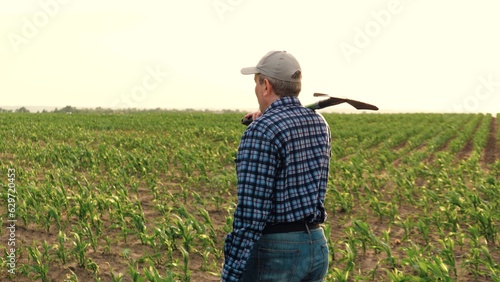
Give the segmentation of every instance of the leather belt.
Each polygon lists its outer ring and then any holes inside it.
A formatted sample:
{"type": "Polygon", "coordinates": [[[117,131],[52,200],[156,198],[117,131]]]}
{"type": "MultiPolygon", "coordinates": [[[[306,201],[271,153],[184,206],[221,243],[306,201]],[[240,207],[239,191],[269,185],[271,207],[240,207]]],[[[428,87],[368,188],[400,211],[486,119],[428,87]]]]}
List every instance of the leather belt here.
{"type": "Polygon", "coordinates": [[[320,224],[316,223],[294,222],[289,223],[267,224],[266,225],[262,233],[265,234],[280,233],[284,233],[302,231],[312,230],[316,229],[320,227],[320,224]]]}

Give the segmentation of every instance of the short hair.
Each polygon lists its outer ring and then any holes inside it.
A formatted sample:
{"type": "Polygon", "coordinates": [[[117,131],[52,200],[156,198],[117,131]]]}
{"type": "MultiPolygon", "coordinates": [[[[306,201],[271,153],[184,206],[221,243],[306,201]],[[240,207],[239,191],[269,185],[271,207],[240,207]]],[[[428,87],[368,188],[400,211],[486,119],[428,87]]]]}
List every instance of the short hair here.
{"type": "MultiPolygon", "coordinates": [[[[259,76],[258,81],[259,79],[259,85],[263,83],[265,79],[267,79],[273,87],[274,91],[278,96],[282,97],[289,96],[293,96],[297,97],[299,94],[301,90],[301,81],[297,82],[292,82],[280,80],[273,78],[267,76],[260,73],[259,76]]],[[[301,78],[301,71],[299,70],[294,73],[295,74],[291,77],[294,78],[301,78]]]]}

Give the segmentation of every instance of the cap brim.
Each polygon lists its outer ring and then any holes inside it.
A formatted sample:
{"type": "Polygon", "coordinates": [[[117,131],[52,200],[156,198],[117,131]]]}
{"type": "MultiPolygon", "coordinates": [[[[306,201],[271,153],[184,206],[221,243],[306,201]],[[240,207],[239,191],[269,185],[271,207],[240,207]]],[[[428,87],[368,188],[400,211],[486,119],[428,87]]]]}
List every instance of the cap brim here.
{"type": "Polygon", "coordinates": [[[259,72],[256,67],[245,67],[247,68],[242,68],[241,71],[242,74],[246,75],[259,73],[259,72]]]}

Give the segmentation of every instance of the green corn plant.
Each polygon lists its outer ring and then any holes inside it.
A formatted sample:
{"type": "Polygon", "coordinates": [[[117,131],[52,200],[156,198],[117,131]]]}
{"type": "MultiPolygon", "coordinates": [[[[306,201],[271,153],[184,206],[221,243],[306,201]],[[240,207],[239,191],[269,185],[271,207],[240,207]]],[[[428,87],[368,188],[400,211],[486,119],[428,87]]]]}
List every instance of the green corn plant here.
{"type": "Polygon", "coordinates": [[[470,247],[473,248],[477,248],[481,246],[482,245],[480,241],[481,236],[480,235],[479,228],[473,225],[474,226],[469,226],[468,230],[469,232],[469,236],[470,247]]]}
{"type": "Polygon", "coordinates": [[[441,206],[440,208],[441,212],[445,215],[446,219],[445,223],[449,228],[452,232],[457,232],[459,227],[460,219],[459,221],[458,210],[456,207],[448,206],[441,206]]]}
{"type": "Polygon", "coordinates": [[[454,245],[455,241],[451,238],[449,238],[449,237],[442,240],[440,238],[438,241],[441,245],[442,247],[441,254],[444,258],[444,263],[450,267],[453,274],[453,278],[457,280],[458,276],[456,262],[454,250],[454,245]]]}
{"type": "MultiPolygon", "coordinates": [[[[0,268],[2,269],[6,269],[7,267],[7,263],[8,259],[1,256],[0,257],[0,268]]],[[[6,250],[7,249],[2,250],[4,251],[4,256],[7,256],[8,254],[6,250]]]]}
{"type": "MultiPolygon", "coordinates": [[[[349,247],[348,252],[349,256],[351,253],[356,257],[357,257],[358,251],[358,245],[362,245],[361,246],[363,250],[363,253],[366,253],[366,241],[359,238],[353,227],[351,227],[344,230],[344,231],[347,237],[343,240],[344,245],[348,245],[349,247]]],[[[339,248],[339,253],[342,254],[346,252],[347,248],[346,246],[346,250],[343,250],[339,248]]]]}
{"type": "Polygon", "coordinates": [[[28,208],[26,199],[25,200],[18,204],[18,216],[22,219],[24,227],[25,226],[27,226],[31,216],[29,216],[28,208]]]}
{"type": "Polygon", "coordinates": [[[91,219],[91,224],[92,228],[95,232],[95,236],[100,237],[102,233],[103,226],[103,222],[101,218],[98,214],[94,214],[91,219]]]}
{"type": "Polygon", "coordinates": [[[356,219],[353,223],[353,230],[358,234],[357,239],[361,242],[364,254],[366,251],[367,245],[377,250],[378,252],[378,245],[379,241],[375,234],[372,232],[370,226],[365,222],[357,220],[356,219]]]}
{"type": "MultiPolygon", "coordinates": [[[[164,214],[168,215],[172,211],[172,207],[164,203],[156,203],[155,208],[162,214],[164,214]]],[[[171,196],[171,193],[170,194],[171,196]]]]}
{"type": "Polygon", "coordinates": [[[143,269],[143,273],[147,280],[150,281],[166,281],[159,273],[157,269],[150,265],[149,268],[146,269],[146,268],[143,269]]]}
{"type": "Polygon", "coordinates": [[[200,208],[198,211],[200,215],[205,220],[205,224],[208,225],[209,233],[210,238],[215,241],[217,238],[218,237],[213,226],[213,223],[209,213],[205,208],[200,208]]]}
{"type": "Polygon", "coordinates": [[[123,277],[124,277],[123,273],[114,274],[116,273],[114,272],[112,268],[110,272],[110,273],[112,281],[113,282],[121,282],[123,281],[123,277]]]}
{"type": "Polygon", "coordinates": [[[345,213],[351,213],[353,206],[353,198],[352,194],[345,192],[340,192],[336,189],[329,189],[328,191],[331,195],[333,198],[332,203],[336,203],[334,204],[340,206],[340,212],[345,213]]]}
{"type": "Polygon", "coordinates": [[[165,277],[161,276],[158,271],[154,266],[150,265],[148,269],[144,268],[143,273],[147,280],[153,282],[173,282],[177,280],[175,280],[172,272],[169,272],[167,276],[165,277]]]}
{"type": "Polygon", "coordinates": [[[465,244],[466,234],[460,230],[460,232],[454,233],[450,233],[450,236],[454,236],[455,237],[454,241],[459,245],[461,252],[463,249],[465,244]]]}
{"type": "Polygon", "coordinates": [[[364,252],[368,243],[376,252],[376,253],[380,252],[384,252],[386,254],[386,258],[383,260],[388,263],[391,268],[396,268],[396,258],[394,258],[392,254],[392,250],[390,244],[390,229],[386,231],[383,231],[383,239],[378,238],[371,230],[370,226],[367,223],[356,220],[353,223],[354,230],[360,235],[360,239],[362,243],[364,252]]]}
{"type": "Polygon", "coordinates": [[[418,230],[423,237],[423,239],[427,245],[429,242],[429,231],[430,233],[429,227],[426,221],[425,221],[420,218],[419,220],[418,218],[417,224],[416,226],[418,230]]]}
{"type": "Polygon", "coordinates": [[[35,273],[34,279],[39,279],[44,282],[50,281],[49,280],[48,275],[49,269],[49,265],[44,263],[41,252],[38,249],[38,248],[35,243],[33,243],[33,247],[29,246],[27,248],[29,256],[29,258],[34,261],[32,262],[35,263],[29,266],[31,272],[35,273]]]}
{"type": "Polygon", "coordinates": [[[163,247],[166,248],[166,255],[169,261],[173,261],[174,243],[174,237],[173,239],[174,234],[172,233],[170,228],[165,229],[164,227],[160,228],[155,227],[154,231],[155,233],[154,237],[159,239],[163,247]]]}
{"type": "Polygon", "coordinates": [[[225,217],[225,223],[223,227],[222,228],[225,233],[228,233],[232,231],[233,219],[232,215],[233,207],[232,209],[231,207],[227,209],[227,214],[225,217]]]}
{"type": "Polygon", "coordinates": [[[47,211],[47,216],[44,220],[47,232],[49,232],[51,224],[51,220],[49,219],[53,218],[59,231],[61,228],[60,211],[53,206],[47,205],[46,204],[45,208],[47,211]]]}
{"type": "Polygon", "coordinates": [[[386,254],[386,258],[384,259],[388,264],[391,269],[395,269],[397,265],[396,259],[392,254],[392,249],[390,245],[390,229],[388,230],[384,230],[383,233],[383,240],[377,238],[377,243],[376,248],[382,251],[386,254]]]}
{"type": "Polygon", "coordinates": [[[355,251],[351,246],[349,243],[345,243],[345,250],[340,250],[341,256],[339,260],[340,263],[345,263],[345,268],[343,272],[342,271],[342,276],[347,278],[348,277],[348,273],[352,273],[354,270],[355,264],[356,258],[357,260],[357,255],[355,251]]]}
{"type": "Polygon", "coordinates": [[[136,193],[137,196],[140,195],[139,188],[139,184],[136,182],[132,182],[131,185],[131,192],[132,190],[135,194],[136,193]]]}
{"type": "Polygon", "coordinates": [[[86,251],[90,244],[86,242],[83,241],[81,235],[76,232],[70,232],[73,234],[74,240],[71,239],[72,242],[74,246],[73,251],[73,255],[77,260],[77,265],[81,267],[85,267],[86,259],[86,251]]]}
{"type": "Polygon", "coordinates": [[[424,282],[428,281],[426,279],[410,275],[407,275],[403,272],[397,269],[393,269],[391,270],[385,269],[387,275],[388,281],[395,282],[406,282],[410,281],[417,282],[424,282]]]}
{"type": "Polygon", "coordinates": [[[198,205],[202,206],[206,206],[207,203],[206,202],[205,197],[203,197],[198,193],[195,191],[191,191],[191,194],[193,198],[195,203],[198,205]]]}
{"type": "Polygon", "coordinates": [[[119,255],[124,258],[130,262],[133,260],[130,257],[130,253],[131,253],[130,249],[123,249],[122,253],[119,255]]]}
{"type": "Polygon", "coordinates": [[[332,241],[331,236],[331,226],[329,223],[325,223],[324,226],[324,230],[325,236],[327,240],[327,244],[329,249],[329,254],[330,258],[328,259],[331,261],[335,261],[336,259],[336,255],[335,257],[336,252],[336,248],[337,244],[332,241]]]}
{"type": "Polygon", "coordinates": [[[56,256],[58,257],[62,264],[66,264],[68,258],[67,255],[66,244],[67,238],[66,234],[62,231],[59,231],[58,234],[58,243],[59,243],[56,249],[56,256]]]}
{"type": "Polygon", "coordinates": [[[175,223],[175,227],[173,230],[176,234],[182,238],[182,245],[187,252],[190,252],[194,244],[193,243],[196,237],[196,233],[193,228],[193,225],[191,220],[184,221],[184,220],[175,214],[172,216],[176,218],[175,223]]]}
{"type": "Polygon", "coordinates": [[[450,276],[448,267],[443,261],[441,257],[437,256],[428,256],[423,255],[430,246],[428,246],[423,249],[412,243],[412,246],[405,248],[407,255],[407,257],[402,260],[402,263],[409,266],[417,273],[420,278],[435,280],[440,281],[447,281],[451,282],[455,280],[450,276]]]}
{"type": "Polygon", "coordinates": [[[476,278],[480,276],[488,276],[494,281],[500,281],[500,265],[497,260],[492,257],[487,247],[482,245],[480,248],[473,248],[470,253],[469,257],[463,263],[469,267],[476,278]],[[490,271],[489,274],[486,270],[490,271]],[[481,268],[482,265],[485,268],[481,268]]]}
{"type": "Polygon", "coordinates": [[[192,215],[191,214],[187,209],[185,205],[181,203],[179,203],[179,207],[177,208],[177,212],[179,216],[188,219],[192,219],[192,215]]]}
{"type": "Polygon", "coordinates": [[[184,275],[184,279],[182,279],[186,282],[190,281],[191,273],[189,267],[189,253],[185,248],[181,246],[180,249],[183,259],[183,263],[184,261],[182,268],[184,275]]]}
{"type": "Polygon", "coordinates": [[[494,244],[497,240],[498,234],[498,228],[495,222],[496,217],[500,218],[496,213],[495,215],[496,207],[491,208],[488,204],[481,203],[480,206],[475,209],[470,211],[470,215],[475,221],[476,219],[477,224],[480,234],[484,236],[488,243],[494,244]]]}
{"type": "Polygon", "coordinates": [[[463,262],[463,266],[474,275],[476,282],[478,278],[485,275],[486,273],[480,267],[484,265],[484,261],[482,257],[481,258],[481,253],[482,253],[480,248],[475,247],[471,249],[470,249],[465,260],[463,262]]]}
{"type": "Polygon", "coordinates": [[[388,203],[386,207],[385,208],[385,213],[388,217],[391,223],[394,222],[395,218],[398,216],[399,212],[398,205],[392,203],[388,203]]]}
{"type": "Polygon", "coordinates": [[[395,225],[403,229],[404,233],[403,238],[402,236],[401,241],[405,241],[409,239],[410,239],[410,237],[411,229],[412,229],[414,225],[410,216],[406,217],[406,219],[404,220],[400,219],[402,218],[398,216],[396,217],[397,221],[394,222],[395,225]]]}
{"type": "Polygon", "coordinates": [[[134,265],[130,264],[128,270],[129,275],[130,273],[130,277],[131,277],[133,282],[145,282],[145,279],[142,277],[140,272],[136,269],[134,265]]]}
{"type": "Polygon", "coordinates": [[[44,241],[42,244],[42,251],[43,249],[42,256],[42,260],[48,262],[46,263],[50,263],[52,261],[51,254],[52,249],[56,246],[54,245],[49,245],[44,239],[44,241]]]}
{"type": "Polygon", "coordinates": [[[183,200],[183,203],[186,204],[190,194],[191,187],[183,184],[180,184],[181,191],[181,195],[183,200]]]}
{"type": "Polygon", "coordinates": [[[382,205],[376,196],[375,195],[369,200],[370,202],[370,207],[379,217],[379,219],[382,219],[383,217],[382,205]]]}
{"type": "Polygon", "coordinates": [[[160,265],[164,264],[164,256],[163,252],[156,252],[158,253],[150,254],[148,253],[138,260],[138,261],[142,263],[149,262],[150,265],[160,265]]]}
{"type": "Polygon", "coordinates": [[[98,238],[94,233],[92,230],[92,228],[90,227],[88,222],[83,222],[81,223],[82,227],[82,234],[86,235],[90,242],[89,244],[92,248],[94,252],[97,252],[98,238]]]}
{"type": "Polygon", "coordinates": [[[224,196],[218,193],[214,194],[216,195],[210,197],[210,198],[215,205],[215,208],[219,211],[222,205],[225,201],[225,200],[224,196]]]}
{"type": "Polygon", "coordinates": [[[84,192],[83,194],[77,194],[72,198],[75,200],[76,204],[74,208],[70,211],[70,214],[74,214],[73,213],[77,215],[80,221],[84,221],[86,218],[89,212],[92,208],[90,202],[89,204],[88,197],[89,197],[88,193],[84,192]]]}
{"type": "Polygon", "coordinates": [[[66,282],[66,281],[69,282],[78,282],[79,280],[78,281],[78,276],[70,269],[68,270],[72,273],[71,274],[67,274],[64,280],[66,282]]]}
{"type": "Polygon", "coordinates": [[[427,264],[423,264],[419,265],[424,269],[428,269],[430,275],[433,279],[437,279],[439,281],[453,282],[454,281],[453,277],[450,276],[448,267],[447,266],[443,261],[441,257],[433,257],[432,259],[427,262],[427,264]]]}
{"type": "Polygon", "coordinates": [[[201,250],[196,250],[197,253],[201,256],[202,260],[201,270],[206,271],[208,270],[208,266],[209,256],[210,256],[212,252],[212,248],[204,248],[201,250]]]}
{"type": "Polygon", "coordinates": [[[111,251],[111,238],[108,236],[106,236],[103,238],[106,244],[105,245],[103,251],[104,254],[109,254],[111,251]]]}
{"type": "Polygon", "coordinates": [[[90,258],[88,258],[85,263],[85,269],[91,270],[94,275],[94,277],[96,280],[100,279],[99,276],[99,266],[90,258]]]}
{"type": "Polygon", "coordinates": [[[145,223],[144,215],[140,213],[131,213],[130,216],[132,217],[132,221],[137,230],[138,230],[140,239],[142,244],[146,244],[147,239],[146,228],[147,230],[145,223]]]}
{"type": "Polygon", "coordinates": [[[339,203],[341,207],[341,210],[347,213],[350,213],[352,210],[354,205],[353,202],[353,196],[351,193],[345,192],[343,192],[339,194],[340,198],[339,199],[339,203]]]}
{"type": "MultiPolygon", "coordinates": [[[[444,229],[445,221],[442,217],[443,215],[443,211],[447,209],[442,206],[439,207],[440,211],[434,211],[431,216],[431,219],[441,236],[444,234],[444,229]]],[[[424,223],[422,222],[423,223],[417,226],[420,232],[421,230],[425,228],[422,224],[424,223]]],[[[430,231],[431,230],[428,230],[426,235],[427,237],[430,231]]]]}
{"type": "Polygon", "coordinates": [[[330,281],[341,282],[346,282],[350,281],[349,278],[349,274],[350,274],[349,270],[341,269],[334,267],[330,277],[328,278],[332,280],[330,281]]]}
{"type": "Polygon", "coordinates": [[[31,266],[27,264],[24,264],[20,266],[18,272],[17,270],[15,274],[9,274],[9,278],[14,278],[18,275],[25,276],[29,276],[31,272],[31,266]]]}
{"type": "MultiPolygon", "coordinates": [[[[115,196],[111,198],[112,203],[116,208],[117,209],[115,213],[112,214],[114,214],[113,219],[117,221],[112,225],[113,227],[117,226],[120,229],[122,238],[123,238],[124,242],[127,242],[127,237],[130,231],[127,225],[127,223],[124,216],[127,214],[121,202],[120,196],[115,196]]],[[[126,198],[126,195],[121,197],[126,198]]]]}
{"type": "Polygon", "coordinates": [[[150,234],[140,234],[141,242],[145,242],[141,244],[144,244],[151,247],[153,251],[153,253],[158,253],[163,250],[161,250],[162,245],[160,241],[156,238],[158,238],[156,234],[148,235],[150,234]]]}
{"type": "Polygon", "coordinates": [[[482,246],[481,249],[481,251],[484,257],[485,257],[486,265],[491,268],[494,268],[496,273],[496,276],[498,276],[498,271],[500,271],[500,262],[492,257],[490,253],[490,252],[486,246],[482,246]]]}
{"type": "Polygon", "coordinates": [[[402,265],[406,265],[410,267],[416,272],[419,277],[425,278],[427,275],[427,270],[422,267],[425,267],[425,261],[423,261],[423,259],[422,254],[424,250],[423,250],[418,246],[411,242],[411,246],[404,248],[405,251],[407,255],[406,257],[402,259],[402,265]]]}

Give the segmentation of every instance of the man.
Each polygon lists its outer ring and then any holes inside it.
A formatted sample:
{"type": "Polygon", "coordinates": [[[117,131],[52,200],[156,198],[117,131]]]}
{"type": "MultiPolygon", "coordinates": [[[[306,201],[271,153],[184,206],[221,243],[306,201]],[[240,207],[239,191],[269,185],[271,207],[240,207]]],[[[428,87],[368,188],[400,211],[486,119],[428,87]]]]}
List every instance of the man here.
{"type": "Polygon", "coordinates": [[[255,67],[241,69],[242,74],[254,74],[255,92],[259,105],[260,113],[246,116],[257,118],[247,128],[240,142],[236,159],[238,205],[234,213],[233,231],[227,235],[224,247],[225,260],[222,275],[222,281],[322,281],[328,269],[328,249],[323,229],[318,225],[325,221],[326,215],[324,205],[328,176],[331,147],[330,129],[322,116],[302,106],[298,98],[301,88],[301,68],[296,59],[290,54],[284,51],[271,51],[264,56],[255,67]]]}

